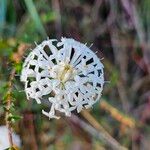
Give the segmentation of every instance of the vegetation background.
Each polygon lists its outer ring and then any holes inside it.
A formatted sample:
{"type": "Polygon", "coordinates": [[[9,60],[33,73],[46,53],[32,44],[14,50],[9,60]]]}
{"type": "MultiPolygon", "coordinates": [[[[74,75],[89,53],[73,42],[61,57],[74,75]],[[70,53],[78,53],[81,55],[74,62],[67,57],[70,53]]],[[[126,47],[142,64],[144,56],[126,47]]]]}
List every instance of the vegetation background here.
{"type": "Polygon", "coordinates": [[[109,150],[113,149],[150,150],[150,0],[12,0],[0,0],[0,125],[8,124],[16,132],[20,135],[22,142],[21,150],[68,150],[109,150]],[[29,48],[35,48],[34,41],[39,43],[48,37],[60,39],[62,36],[73,38],[87,44],[94,51],[95,51],[104,64],[105,68],[105,78],[106,82],[100,102],[95,104],[92,109],[79,114],[74,113],[71,118],[63,117],[59,120],[50,120],[41,114],[42,107],[31,101],[27,101],[23,89],[23,85],[20,83],[19,76],[24,57],[30,52],[29,48]],[[8,116],[6,120],[4,116],[8,116]]]}

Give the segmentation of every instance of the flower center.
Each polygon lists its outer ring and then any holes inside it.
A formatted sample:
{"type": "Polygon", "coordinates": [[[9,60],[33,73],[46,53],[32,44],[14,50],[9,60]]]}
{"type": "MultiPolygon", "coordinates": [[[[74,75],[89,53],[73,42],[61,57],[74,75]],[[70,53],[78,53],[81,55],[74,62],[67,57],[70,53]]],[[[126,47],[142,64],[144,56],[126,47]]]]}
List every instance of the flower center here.
{"type": "Polygon", "coordinates": [[[60,80],[63,84],[64,83],[69,80],[72,80],[76,74],[77,71],[72,67],[73,66],[65,62],[60,62],[59,64],[55,65],[52,69],[52,73],[54,76],[53,77],[60,80]]]}

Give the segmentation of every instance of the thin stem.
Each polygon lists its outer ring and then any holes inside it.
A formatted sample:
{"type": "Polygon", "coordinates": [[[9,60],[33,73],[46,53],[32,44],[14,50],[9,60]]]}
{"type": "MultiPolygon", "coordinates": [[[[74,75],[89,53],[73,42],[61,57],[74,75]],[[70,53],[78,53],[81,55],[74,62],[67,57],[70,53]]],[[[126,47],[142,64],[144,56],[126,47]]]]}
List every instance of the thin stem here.
{"type": "Polygon", "coordinates": [[[9,119],[10,113],[11,101],[12,103],[11,99],[12,101],[11,96],[12,86],[12,82],[14,78],[15,74],[15,70],[14,68],[11,72],[9,79],[8,86],[7,98],[6,101],[7,101],[6,106],[6,116],[5,114],[6,125],[8,129],[8,135],[9,139],[10,147],[13,147],[12,130],[12,128],[11,121],[9,119]]]}
{"type": "Polygon", "coordinates": [[[88,111],[82,111],[81,113],[84,118],[98,131],[99,131],[99,135],[100,134],[102,139],[106,141],[113,149],[118,150],[127,150],[127,148],[122,146],[123,145],[119,145],[121,144],[109,134],[97,121],[88,111]]]}

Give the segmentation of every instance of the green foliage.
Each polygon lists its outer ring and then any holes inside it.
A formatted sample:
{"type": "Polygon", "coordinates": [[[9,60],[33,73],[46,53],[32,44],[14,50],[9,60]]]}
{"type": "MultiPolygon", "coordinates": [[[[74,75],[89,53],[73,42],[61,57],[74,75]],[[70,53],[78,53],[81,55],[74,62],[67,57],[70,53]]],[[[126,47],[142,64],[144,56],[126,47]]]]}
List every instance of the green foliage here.
{"type": "Polygon", "coordinates": [[[7,0],[1,0],[0,3],[0,11],[1,9],[0,16],[0,35],[1,35],[4,27],[4,23],[6,18],[7,4],[7,0]]]}
{"type": "Polygon", "coordinates": [[[22,67],[23,63],[22,62],[20,63],[16,63],[15,62],[14,67],[16,71],[16,74],[20,74],[21,72],[22,67]]]}
{"type": "Polygon", "coordinates": [[[35,6],[32,0],[25,0],[25,3],[28,10],[31,16],[34,21],[35,25],[37,29],[41,34],[42,36],[46,38],[47,35],[44,28],[42,23],[41,22],[40,18],[38,14],[35,6]]]}
{"type": "Polygon", "coordinates": [[[16,123],[15,122],[20,120],[21,118],[22,120],[22,117],[18,115],[9,114],[8,119],[8,121],[11,121],[12,123],[16,123]]]}

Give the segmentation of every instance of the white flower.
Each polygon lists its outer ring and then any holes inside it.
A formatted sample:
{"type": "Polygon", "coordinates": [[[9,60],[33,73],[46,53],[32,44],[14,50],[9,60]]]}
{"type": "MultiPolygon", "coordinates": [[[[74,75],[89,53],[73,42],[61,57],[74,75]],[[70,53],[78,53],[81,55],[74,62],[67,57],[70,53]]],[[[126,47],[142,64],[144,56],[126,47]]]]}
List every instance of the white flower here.
{"type": "Polygon", "coordinates": [[[79,112],[84,108],[88,108],[92,106],[96,101],[100,99],[101,94],[103,87],[104,81],[103,66],[99,59],[86,45],[76,41],[74,39],[62,38],[60,43],[55,40],[48,40],[44,41],[33,50],[28,56],[25,60],[22,71],[21,77],[21,81],[25,83],[25,91],[28,99],[35,99],[39,103],[46,103],[50,105],[50,111],[48,112],[42,110],[43,114],[44,114],[50,118],[60,118],[56,115],[56,111],[63,112],[67,116],[71,116],[71,111],[76,110],[79,112]]]}
{"type": "MultiPolygon", "coordinates": [[[[0,150],[3,150],[9,148],[10,146],[8,134],[8,130],[6,126],[0,126],[0,150]]],[[[15,146],[20,147],[21,147],[21,144],[20,137],[14,133],[12,135],[13,143],[15,146]]]]}

